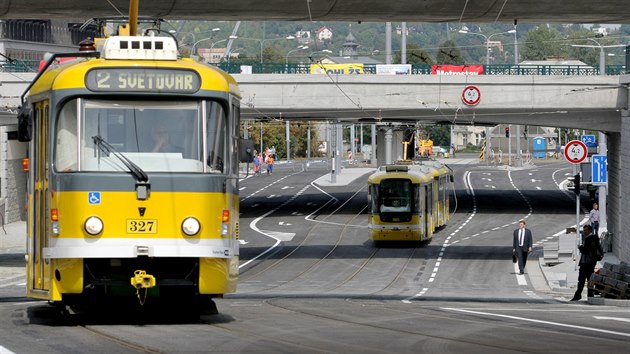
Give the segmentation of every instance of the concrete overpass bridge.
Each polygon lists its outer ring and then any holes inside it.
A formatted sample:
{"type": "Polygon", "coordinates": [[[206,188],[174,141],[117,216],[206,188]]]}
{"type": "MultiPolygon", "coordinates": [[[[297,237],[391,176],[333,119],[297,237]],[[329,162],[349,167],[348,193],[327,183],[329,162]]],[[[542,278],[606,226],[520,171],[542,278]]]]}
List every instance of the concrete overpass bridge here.
{"type": "MultiPolygon", "coordinates": [[[[208,0],[139,0],[139,15],[172,19],[225,20],[247,20],[264,21],[277,20],[300,21],[379,21],[448,22],[510,22],[517,19],[522,23],[627,23],[630,19],[627,15],[628,9],[627,0],[592,1],[588,0],[520,0],[516,1],[484,0],[465,1],[459,0],[399,0],[394,2],[379,0],[268,0],[264,1],[248,0],[216,1],[208,0]]],[[[17,1],[0,0],[0,17],[5,19],[80,18],[86,19],[95,17],[127,15],[130,0],[59,0],[53,1],[43,0],[17,1]]]]}
{"type": "Polygon", "coordinates": [[[597,130],[613,133],[621,133],[621,113],[628,108],[627,81],[630,76],[518,76],[504,75],[500,76],[422,75],[311,75],[257,74],[251,75],[234,75],[240,85],[243,98],[242,116],[249,119],[328,119],[368,123],[425,121],[431,123],[474,125],[518,124],[597,130]],[[466,104],[462,98],[466,87],[476,87],[480,94],[479,103],[472,105],[466,104]]]}

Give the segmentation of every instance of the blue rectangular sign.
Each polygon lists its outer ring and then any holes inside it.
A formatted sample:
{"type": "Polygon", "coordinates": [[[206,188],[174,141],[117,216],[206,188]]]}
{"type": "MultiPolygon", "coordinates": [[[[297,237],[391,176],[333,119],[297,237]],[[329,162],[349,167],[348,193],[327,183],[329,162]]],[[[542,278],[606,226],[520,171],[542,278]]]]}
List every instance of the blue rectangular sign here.
{"type": "Polygon", "coordinates": [[[607,183],[607,155],[594,155],[591,157],[592,165],[592,183],[607,183]]]}
{"type": "Polygon", "coordinates": [[[588,147],[597,147],[597,142],[595,136],[596,135],[582,135],[581,137],[581,141],[588,147]]]}

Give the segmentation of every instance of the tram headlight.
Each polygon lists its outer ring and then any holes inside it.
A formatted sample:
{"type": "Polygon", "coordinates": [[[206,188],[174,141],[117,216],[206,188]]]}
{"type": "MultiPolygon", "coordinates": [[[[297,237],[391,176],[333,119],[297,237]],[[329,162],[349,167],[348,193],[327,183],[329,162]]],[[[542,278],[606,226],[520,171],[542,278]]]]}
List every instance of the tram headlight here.
{"type": "Polygon", "coordinates": [[[92,216],[87,219],[86,220],[84,224],[84,228],[87,233],[91,235],[96,235],[103,231],[103,223],[101,219],[95,216],[92,216]]]}
{"type": "Polygon", "coordinates": [[[187,217],[182,223],[182,230],[185,234],[189,236],[193,236],[197,234],[200,230],[200,224],[198,220],[196,218],[192,217],[187,217]]]}

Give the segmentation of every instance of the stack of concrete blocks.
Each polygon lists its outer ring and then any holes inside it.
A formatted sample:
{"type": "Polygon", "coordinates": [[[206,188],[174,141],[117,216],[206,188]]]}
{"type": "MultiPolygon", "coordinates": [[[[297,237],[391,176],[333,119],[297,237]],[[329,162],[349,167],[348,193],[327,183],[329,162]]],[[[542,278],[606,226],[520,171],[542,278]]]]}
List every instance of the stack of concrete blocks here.
{"type": "Polygon", "coordinates": [[[549,241],[543,243],[543,260],[546,265],[551,266],[561,263],[569,262],[575,260],[577,255],[575,254],[576,244],[576,235],[573,228],[567,229],[567,233],[561,235],[556,239],[549,241]]]}
{"type": "Polygon", "coordinates": [[[623,261],[618,264],[614,264],[605,262],[603,267],[597,272],[592,274],[588,284],[588,287],[593,290],[602,297],[616,299],[630,299],[630,263],[624,262],[623,261]]]}
{"type": "Polygon", "coordinates": [[[605,262],[604,267],[592,275],[588,283],[588,287],[593,290],[602,297],[613,299],[630,299],[630,287],[627,285],[630,284],[630,263],[622,262],[615,264],[605,262]]]}

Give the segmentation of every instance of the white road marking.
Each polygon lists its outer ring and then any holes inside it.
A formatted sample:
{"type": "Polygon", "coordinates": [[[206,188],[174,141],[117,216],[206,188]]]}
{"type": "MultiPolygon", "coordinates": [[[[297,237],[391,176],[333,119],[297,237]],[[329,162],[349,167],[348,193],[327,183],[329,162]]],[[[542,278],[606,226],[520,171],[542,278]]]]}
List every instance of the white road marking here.
{"type": "Polygon", "coordinates": [[[630,322],[630,319],[624,318],[613,317],[597,316],[592,316],[596,319],[601,320],[610,320],[626,322],[630,322]]]}
{"type": "Polygon", "coordinates": [[[0,354],[15,354],[15,353],[9,350],[1,345],[0,346],[0,354]]]}
{"type": "Polygon", "coordinates": [[[525,286],[528,284],[524,275],[519,274],[518,261],[517,263],[513,263],[514,265],[514,269],[516,276],[518,284],[518,285],[522,285],[525,286]]]}
{"type": "Polygon", "coordinates": [[[444,310],[460,312],[493,317],[497,317],[529,322],[545,324],[554,326],[571,328],[595,332],[617,335],[625,337],[630,337],[630,333],[626,333],[595,328],[561,323],[535,319],[531,318],[522,317],[492,313],[462,309],[452,308],[441,308],[444,310]]]}

